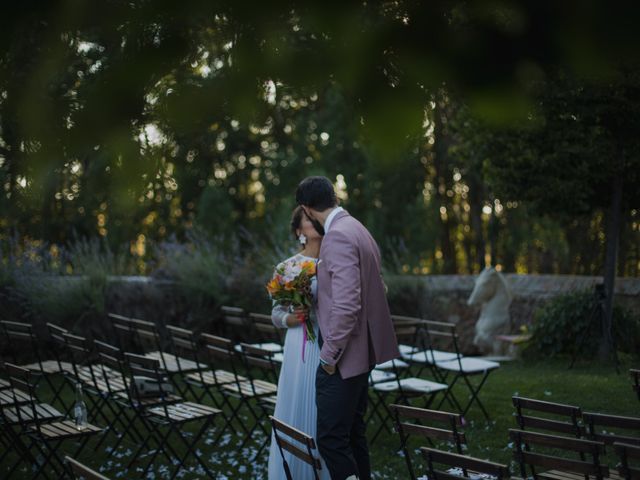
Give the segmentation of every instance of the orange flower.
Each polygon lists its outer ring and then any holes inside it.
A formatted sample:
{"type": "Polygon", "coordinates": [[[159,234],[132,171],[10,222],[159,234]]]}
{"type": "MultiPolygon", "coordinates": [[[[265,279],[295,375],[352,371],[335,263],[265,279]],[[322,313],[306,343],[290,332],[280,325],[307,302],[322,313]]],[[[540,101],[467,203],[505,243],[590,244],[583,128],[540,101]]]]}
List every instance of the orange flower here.
{"type": "Polygon", "coordinates": [[[284,289],[288,291],[292,291],[295,290],[295,286],[294,286],[293,282],[286,282],[284,285],[284,289]]]}
{"type": "Polygon", "coordinates": [[[269,281],[266,287],[269,293],[272,295],[277,292],[280,288],[280,284],[276,278],[274,278],[270,281],[269,281]]]}
{"type": "Polygon", "coordinates": [[[316,266],[315,262],[311,261],[307,261],[302,264],[302,268],[307,274],[311,276],[316,274],[316,266]]]}

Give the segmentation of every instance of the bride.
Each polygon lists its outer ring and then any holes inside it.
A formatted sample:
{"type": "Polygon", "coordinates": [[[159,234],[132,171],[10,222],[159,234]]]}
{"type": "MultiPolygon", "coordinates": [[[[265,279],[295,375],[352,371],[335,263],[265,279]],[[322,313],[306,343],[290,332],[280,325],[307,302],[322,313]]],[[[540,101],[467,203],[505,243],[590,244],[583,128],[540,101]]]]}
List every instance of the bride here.
{"type": "MultiPolygon", "coordinates": [[[[299,318],[304,315],[309,315],[313,322],[317,340],[318,336],[318,327],[315,314],[315,307],[308,311],[300,309],[290,313],[286,306],[276,305],[272,311],[272,321],[276,327],[288,329],[285,337],[283,359],[278,385],[277,396],[274,417],[315,438],[317,413],[315,401],[316,396],[315,387],[316,370],[318,369],[320,349],[317,341],[305,344],[303,361],[304,328],[299,318]]],[[[292,214],[291,231],[301,244],[301,251],[288,260],[317,262],[322,237],[300,207],[296,207],[292,214]]],[[[286,480],[281,456],[277,445],[272,434],[268,466],[268,480],[286,480]]],[[[312,468],[288,452],[283,451],[294,479],[314,479],[312,468]]],[[[330,475],[323,461],[320,480],[330,480],[330,475]]],[[[317,287],[315,275],[312,279],[311,289],[315,302],[317,287]]]]}

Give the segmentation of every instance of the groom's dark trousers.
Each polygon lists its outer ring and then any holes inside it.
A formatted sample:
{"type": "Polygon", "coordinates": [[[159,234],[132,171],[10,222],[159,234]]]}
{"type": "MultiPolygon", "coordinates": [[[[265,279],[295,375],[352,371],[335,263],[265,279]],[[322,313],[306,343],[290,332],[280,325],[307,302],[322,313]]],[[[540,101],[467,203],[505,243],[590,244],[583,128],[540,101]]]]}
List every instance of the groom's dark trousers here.
{"type": "Polygon", "coordinates": [[[368,372],[343,381],[337,369],[333,375],[329,375],[320,365],[317,371],[316,381],[317,429],[317,442],[319,451],[323,458],[331,475],[331,480],[342,480],[354,474],[361,480],[370,480],[370,462],[366,439],[364,418],[367,406],[368,394],[368,372]]]}

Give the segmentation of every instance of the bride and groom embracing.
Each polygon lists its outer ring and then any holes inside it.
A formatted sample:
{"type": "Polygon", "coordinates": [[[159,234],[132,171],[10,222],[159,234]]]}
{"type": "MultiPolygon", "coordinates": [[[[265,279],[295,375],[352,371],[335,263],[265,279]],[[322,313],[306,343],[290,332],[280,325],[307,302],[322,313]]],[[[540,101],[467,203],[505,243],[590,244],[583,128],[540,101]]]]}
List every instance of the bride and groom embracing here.
{"type": "MultiPolygon", "coordinates": [[[[312,307],[292,310],[278,303],[273,307],[272,320],[277,327],[289,329],[286,335],[274,417],[314,437],[323,461],[321,478],[334,480],[371,479],[370,464],[364,420],[368,397],[368,375],[373,366],[400,356],[387,302],[382,278],[379,248],[366,228],[337,204],[336,194],[330,181],[324,177],[308,177],[301,182],[296,191],[297,208],[293,212],[291,228],[303,247],[299,253],[286,261],[315,262],[316,275],[311,278],[312,307]],[[316,340],[310,341],[304,324],[309,325],[316,340]]],[[[272,438],[269,460],[269,480],[286,479],[278,447],[272,438]]],[[[294,480],[314,478],[310,466],[284,452],[294,480]]]]}

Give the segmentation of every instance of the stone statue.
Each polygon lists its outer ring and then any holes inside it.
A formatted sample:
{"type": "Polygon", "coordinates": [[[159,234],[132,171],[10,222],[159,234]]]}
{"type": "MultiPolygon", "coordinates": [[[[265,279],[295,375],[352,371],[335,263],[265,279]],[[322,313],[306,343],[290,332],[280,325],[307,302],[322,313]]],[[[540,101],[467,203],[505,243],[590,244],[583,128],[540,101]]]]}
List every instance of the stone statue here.
{"type": "Polygon", "coordinates": [[[503,276],[492,267],[486,267],[476,279],[474,288],[467,302],[469,306],[481,305],[480,317],[475,325],[475,336],[473,342],[483,353],[490,353],[494,355],[500,355],[504,343],[496,339],[497,335],[508,333],[510,322],[509,307],[512,300],[512,295],[503,276]]]}

